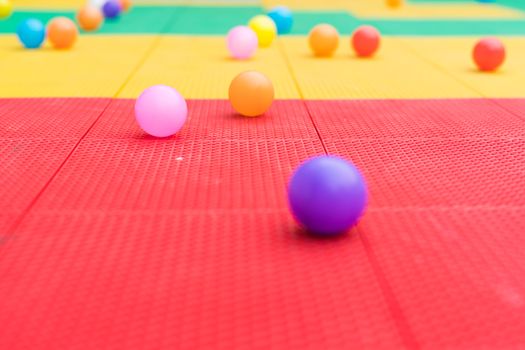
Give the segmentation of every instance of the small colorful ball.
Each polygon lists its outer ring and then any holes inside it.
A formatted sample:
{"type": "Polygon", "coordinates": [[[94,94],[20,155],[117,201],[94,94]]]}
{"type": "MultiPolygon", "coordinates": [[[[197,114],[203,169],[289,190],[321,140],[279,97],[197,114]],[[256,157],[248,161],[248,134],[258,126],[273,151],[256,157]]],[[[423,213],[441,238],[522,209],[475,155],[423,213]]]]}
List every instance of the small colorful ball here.
{"type": "Polygon", "coordinates": [[[45,36],[46,32],[44,24],[40,20],[31,18],[26,20],[25,20],[18,25],[17,31],[17,35],[19,40],[25,48],[32,49],[39,48],[45,40],[45,36]]]}
{"type": "Polygon", "coordinates": [[[328,57],[333,55],[337,48],[339,43],[339,34],[336,28],[331,25],[327,24],[319,24],[313,28],[309,34],[309,44],[312,50],[316,56],[321,57],[328,57]]]}
{"type": "Polygon", "coordinates": [[[365,210],[367,202],[367,187],[363,177],[357,168],[351,163],[341,158],[333,156],[319,156],[308,160],[297,168],[290,181],[288,191],[289,204],[293,215],[297,221],[312,233],[324,236],[332,236],[342,234],[357,223],[365,210]]]}
{"type": "Polygon", "coordinates": [[[250,20],[248,25],[256,34],[258,39],[259,47],[269,47],[275,38],[277,34],[277,29],[274,21],[269,17],[265,15],[257,15],[250,20]]]}
{"type": "Polygon", "coordinates": [[[0,19],[5,19],[9,17],[12,13],[13,8],[11,3],[10,0],[0,0],[0,19]]]}
{"type": "Polygon", "coordinates": [[[399,8],[403,4],[403,0],[386,0],[386,3],[388,7],[395,8],[399,8]]]}
{"type": "Polygon", "coordinates": [[[265,113],[272,105],[274,97],[274,90],[272,82],[263,74],[256,71],[248,71],[240,74],[233,79],[229,88],[229,99],[234,109],[240,114],[244,116],[251,117],[259,116],[265,113]]]}
{"type": "Polygon", "coordinates": [[[500,67],[503,63],[505,59],[506,55],[505,47],[499,39],[490,37],[482,39],[475,45],[472,56],[474,61],[478,67],[482,71],[494,71],[500,67]]]}
{"type": "Polygon", "coordinates": [[[55,49],[66,49],[71,48],[74,44],[77,38],[78,34],[78,30],[74,22],[68,18],[64,17],[56,17],[50,21],[47,27],[47,35],[49,40],[55,49]]]}
{"type": "Polygon", "coordinates": [[[171,87],[164,85],[156,85],[145,90],[138,98],[135,105],[135,112],[136,120],[140,127],[148,134],[157,137],[167,137],[176,134],[183,126],[186,121],[188,112],[186,101],[178,91],[171,87]]]}
{"type": "Polygon", "coordinates": [[[90,0],[86,3],[89,5],[96,7],[100,9],[102,9],[103,6],[107,0],[90,0]]]}
{"type": "Polygon", "coordinates": [[[118,0],[109,0],[107,1],[106,1],[102,8],[103,13],[106,19],[115,19],[120,15],[121,11],[122,11],[121,6],[118,0]]]}
{"type": "Polygon", "coordinates": [[[293,16],[291,11],[287,7],[283,6],[278,6],[273,8],[268,12],[268,16],[275,22],[277,29],[278,34],[286,34],[290,33],[293,25],[293,16]]]}
{"type": "Polygon", "coordinates": [[[122,10],[123,11],[127,11],[131,8],[132,2],[131,4],[131,0],[119,0],[120,6],[122,10]]]}
{"type": "Polygon", "coordinates": [[[358,56],[363,57],[368,57],[373,56],[379,47],[381,37],[379,31],[375,27],[366,25],[360,27],[353,33],[352,38],[352,45],[354,50],[358,56]]]}
{"type": "Polygon", "coordinates": [[[252,57],[256,51],[258,46],[258,41],[256,33],[250,28],[246,26],[237,26],[230,30],[227,36],[227,46],[230,53],[233,58],[240,59],[248,59],[252,57]]]}
{"type": "Polygon", "coordinates": [[[101,10],[95,6],[87,5],[80,10],[77,15],[77,20],[81,29],[85,31],[94,31],[100,28],[104,20],[103,14],[101,10]]]}

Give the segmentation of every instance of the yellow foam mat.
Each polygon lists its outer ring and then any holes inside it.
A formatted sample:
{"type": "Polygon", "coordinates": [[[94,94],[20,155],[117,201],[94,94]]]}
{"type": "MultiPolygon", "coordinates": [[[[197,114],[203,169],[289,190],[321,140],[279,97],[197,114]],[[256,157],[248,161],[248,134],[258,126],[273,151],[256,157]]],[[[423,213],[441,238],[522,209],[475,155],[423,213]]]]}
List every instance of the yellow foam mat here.
{"type": "Polygon", "coordinates": [[[442,3],[405,3],[398,8],[391,8],[387,6],[385,0],[368,0],[364,1],[334,0],[321,1],[315,0],[264,0],[265,6],[270,7],[278,5],[287,5],[293,9],[340,10],[348,10],[354,15],[360,17],[389,18],[430,18],[434,19],[439,18],[469,18],[473,19],[486,18],[524,18],[525,14],[517,10],[494,4],[470,3],[463,2],[455,3],[450,2],[442,3]]]}
{"type": "Polygon", "coordinates": [[[261,5],[261,0],[135,0],[133,3],[137,5],[145,5],[149,6],[160,5],[177,5],[200,6],[254,6],[261,5]]]}
{"type": "MultiPolygon", "coordinates": [[[[456,98],[479,97],[478,93],[470,89],[423,60],[394,38],[383,38],[381,49],[378,55],[372,59],[361,59],[354,57],[351,52],[349,39],[345,38],[340,43],[339,50],[333,58],[317,58],[312,55],[309,49],[306,38],[300,37],[289,37],[281,39],[282,47],[291,62],[292,69],[304,98],[309,99],[369,99],[392,98],[456,98]]],[[[443,50],[435,46],[434,50],[443,50]]]]}
{"type": "Polygon", "coordinates": [[[63,9],[78,8],[87,3],[87,0],[54,0],[50,1],[38,0],[11,0],[15,9],[20,8],[48,9],[50,10],[57,9],[63,9]]]}
{"type": "Polygon", "coordinates": [[[47,46],[38,50],[23,50],[14,36],[0,36],[0,50],[3,54],[0,58],[0,97],[113,97],[125,83],[144,57],[151,46],[156,37],[140,36],[81,36],[73,49],[69,50],[55,50],[47,46]]]}
{"type": "Polygon", "coordinates": [[[456,80],[487,97],[516,98],[525,96],[525,73],[523,66],[525,59],[525,38],[514,38],[506,37],[501,39],[506,46],[507,58],[500,70],[494,73],[486,73],[478,72],[473,62],[471,52],[478,38],[403,38],[402,41],[414,52],[423,59],[430,62],[444,73],[456,79],[456,80]]]}
{"type": "Polygon", "coordinates": [[[523,13],[519,11],[494,4],[470,3],[440,3],[412,4],[408,3],[398,8],[393,9],[385,5],[383,1],[378,2],[374,0],[368,1],[349,1],[345,8],[352,12],[355,16],[364,17],[387,18],[424,18],[435,19],[440,18],[451,19],[455,18],[460,19],[501,18],[521,18],[525,17],[523,13]]]}
{"type": "Polygon", "coordinates": [[[312,56],[305,37],[282,37],[270,49],[260,49],[254,59],[247,61],[236,61],[229,58],[223,37],[185,36],[81,36],[73,50],[56,51],[47,46],[40,50],[23,50],[14,36],[0,36],[0,97],[117,97],[134,98],[144,89],[155,84],[167,84],[176,87],[186,98],[227,99],[228,86],[235,75],[246,70],[255,69],[267,74],[273,81],[277,98],[339,99],[424,98],[521,97],[525,96],[525,71],[521,68],[525,58],[525,38],[502,38],[507,47],[508,57],[501,71],[494,74],[478,73],[470,57],[476,38],[402,38],[384,37],[378,56],[372,59],[357,59],[351,52],[348,38],[343,38],[337,53],[332,59],[320,59],[312,56]]]}
{"type": "Polygon", "coordinates": [[[123,90],[119,97],[135,97],[144,89],[155,84],[167,84],[175,87],[187,98],[215,98],[224,99],[228,97],[228,88],[231,81],[237,74],[246,70],[257,70],[267,75],[274,83],[276,98],[299,98],[298,92],[286,63],[277,45],[267,49],[260,49],[254,59],[247,61],[237,61],[229,58],[224,37],[164,36],[140,70],[136,73],[123,90]]]}

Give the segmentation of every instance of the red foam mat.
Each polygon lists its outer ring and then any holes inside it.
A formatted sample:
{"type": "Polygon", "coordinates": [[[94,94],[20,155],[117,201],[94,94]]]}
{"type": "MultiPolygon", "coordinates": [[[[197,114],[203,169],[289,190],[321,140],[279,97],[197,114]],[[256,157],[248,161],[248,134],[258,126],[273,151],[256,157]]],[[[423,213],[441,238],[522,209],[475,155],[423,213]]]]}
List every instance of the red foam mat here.
{"type": "Polygon", "coordinates": [[[0,349],[265,349],[518,348],[525,344],[525,134],[523,100],[326,101],[277,101],[268,115],[256,119],[236,117],[227,101],[189,101],[190,113],[187,125],[176,137],[159,140],[144,135],[133,121],[133,101],[127,100],[4,100],[0,115],[0,179],[2,186],[0,226],[0,349]],[[364,172],[370,189],[370,204],[364,220],[347,235],[332,240],[314,239],[296,227],[286,208],[286,184],[293,169],[303,160],[326,151],[352,159],[364,172]]]}
{"type": "Polygon", "coordinates": [[[407,139],[411,140],[444,138],[449,139],[479,139],[483,138],[494,139],[525,137],[525,100],[499,100],[495,101],[483,99],[459,100],[386,100],[382,101],[374,100],[350,101],[307,101],[308,108],[313,116],[323,139],[364,139],[368,138],[381,139],[407,139]]]}
{"type": "Polygon", "coordinates": [[[78,98],[64,99],[55,98],[43,99],[0,99],[0,139],[22,139],[26,140],[38,138],[43,139],[80,139],[92,125],[96,119],[110,103],[111,99],[82,99],[78,98]]]}
{"type": "Polygon", "coordinates": [[[349,347],[387,348],[400,345],[399,336],[359,238],[354,234],[340,240],[315,240],[299,232],[286,212],[218,212],[210,210],[190,213],[102,213],[82,212],[62,214],[36,212],[25,220],[17,232],[19,238],[0,254],[1,333],[0,344],[2,349],[162,349],[266,349],[270,348],[295,349],[319,348],[336,349],[349,347]]]}
{"type": "Polygon", "coordinates": [[[517,139],[495,139],[491,140],[481,139],[417,139],[413,140],[403,139],[325,140],[325,145],[330,153],[343,155],[352,160],[362,169],[370,186],[370,207],[399,209],[438,208],[493,207],[506,206],[510,208],[523,207],[525,203],[525,178],[524,174],[525,154],[525,138],[517,139]]]}
{"type": "Polygon", "coordinates": [[[0,236],[5,234],[45,186],[68,156],[82,137],[102,113],[105,107],[110,103],[110,99],[2,99],[0,103],[0,203],[2,214],[0,218],[0,236]]]}
{"type": "MultiPolygon", "coordinates": [[[[228,101],[220,100],[189,100],[188,104],[189,108],[188,121],[180,132],[169,140],[207,140],[211,141],[232,140],[298,140],[313,139],[318,140],[317,132],[313,127],[311,119],[303,101],[294,100],[276,101],[267,113],[264,118],[246,118],[235,113],[228,101]]],[[[87,136],[87,138],[122,139],[150,139],[137,127],[133,114],[134,101],[129,100],[113,100],[104,116],[87,136]]]]}
{"type": "Polygon", "coordinates": [[[373,251],[377,262],[408,323],[416,343],[423,348],[440,349],[520,349],[525,343],[525,248],[525,207],[510,209],[504,208],[478,209],[392,211],[388,210],[370,211],[358,228],[373,251]]]}

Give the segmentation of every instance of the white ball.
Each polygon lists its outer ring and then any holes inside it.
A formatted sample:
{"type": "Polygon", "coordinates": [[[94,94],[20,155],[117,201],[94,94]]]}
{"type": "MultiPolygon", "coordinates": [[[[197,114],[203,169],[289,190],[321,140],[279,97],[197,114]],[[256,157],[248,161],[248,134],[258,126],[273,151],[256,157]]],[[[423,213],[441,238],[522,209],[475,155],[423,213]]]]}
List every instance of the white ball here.
{"type": "Polygon", "coordinates": [[[89,0],[87,1],[89,5],[99,8],[102,8],[105,3],[108,0],[89,0]]]}

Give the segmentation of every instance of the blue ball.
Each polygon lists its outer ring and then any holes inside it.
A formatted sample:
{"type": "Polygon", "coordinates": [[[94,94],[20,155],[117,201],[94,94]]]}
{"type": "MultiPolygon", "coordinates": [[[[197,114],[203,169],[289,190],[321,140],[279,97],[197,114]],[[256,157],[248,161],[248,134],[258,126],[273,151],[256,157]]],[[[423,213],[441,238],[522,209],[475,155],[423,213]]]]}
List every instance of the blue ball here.
{"type": "Polygon", "coordinates": [[[104,4],[102,8],[103,13],[105,17],[106,18],[110,19],[114,19],[118,17],[122,11],[120,3],[116,0],[109,0],[104,3],[104,4]]]}
{"type": "Polygon", "coordinates": [[[287,7],[283,6],[278,6],[273,8],[268,12],[268,16],[275,22],[278,32],[278,34],[285,34],[290,33],[293,25],[293,18],[292,13],[287,7]]]}
{"type": "Polygon", "coordinates": [[[32,49],[39,48],[44,41],[46,32],[44,24],[39,20],[31,18],[23,21],[19,25],[17,29],[17,35],[20,41],[25,48],[32,49]]]}
{"type": "Polygon", "coordinates": [[[320,156],[308,160],[299,166],[294,173],[289,183],[288,194],[290,208],[295,219],[310,232],[318,235],[327,236],[340,235],[357,223],[364,211],[367,203],[367,186],[363,177],[358,169],[351,163],[341,158],[333,156],[320,156]]]}

